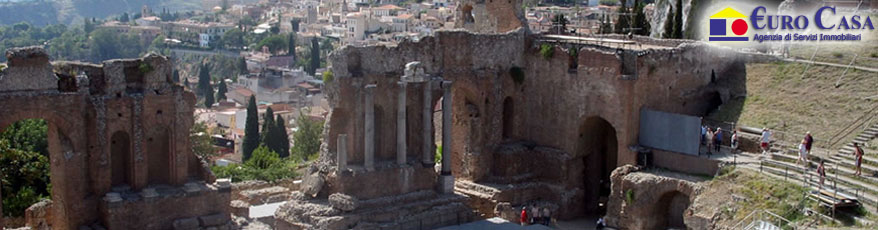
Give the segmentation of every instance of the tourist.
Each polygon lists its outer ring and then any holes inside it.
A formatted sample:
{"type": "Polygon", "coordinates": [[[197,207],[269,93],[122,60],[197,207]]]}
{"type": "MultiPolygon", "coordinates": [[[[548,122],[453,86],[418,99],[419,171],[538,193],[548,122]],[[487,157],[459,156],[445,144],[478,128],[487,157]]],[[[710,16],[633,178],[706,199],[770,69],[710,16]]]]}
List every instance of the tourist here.
{"type": "Polygon", "coordinates": [[[549,208],[544,206],[542,214],[543,222],[545,226],[550,226],[551,221],[551,217],[549,208]]]}
{"type": "Polygon", "coordinates": [[[596,230],[602,230],[605,226],[604,219],[605,218],[601,217],[597,220],[596,225],[596,230]]]}
{"type": "Polygon", "coordinates": [[[722,129],[718,127],[716,130],[714,138],[715,151],[718,153],[720,153],[720,149],[722,142],[722,129]]]}
{"type": "Polygon", "coordinates": [[[532,217],[531,218],[531,224],[538,224],[539,219],[540,217],[540,213],[539,209],[536,204],[535,204],[531,206],[531,212],[530,212],[532,217]]]}
{"type": "Polygon", "coordinates": [[[861,169],[861,165],[863,160],[864,151],[863,150],[858,144],[859,143],[854,142],[853,144],[854,148],[854,153],[856,156],[856,170],[855,174],[856,176],[860,176],[862,171],[861,169]]]}
{"type": "Polygon", "coordinates": [[[713,148],[713,144],[714,132],[709,128],[707,128],[706,134],[707,150],[708,158],[711,154],[712,148],[713,148]]]}
{"type": "Polygon", "coordinates": [[[760,147],[762,148],[762,154],[764,154],[769,151],[769,145],[771,136],[771,132],[766,128],[763,128],[761,138],[761,143],[760,147]]]}
{"type": "Polygon", "coordinates": [[[804,140],[799,144],[798,148],[799,152],[799,156],[796,163],[798,165],[800,161],[804,162],[806,168],[809,167],[808,158],[808,153],[806,150],[806,140],[804,140]]]}
{"type": "Polygon", "coordinates": [[[817,171],[820,177],[820,183],[821,187],[824,185],[824,181],[826,176],[825,171],[824,162],[825,161],[821,160],[819,165],[817,169],[817,171]]]}
{"type": "Polygon", "coordinates": [[[527,225],[528,221],[527,207],[525,206],[523,206],[521,211],[520,224],[523,226],[527,225]]]}
{"type": "Polygon", "coordinates": [[[734,130],[731,137],[730,143],[731,153],[734,154],[736,153],[738,146],[738,137],[737,130],[734,130]]]}
{"type": "Polygon", "coordinates": [[[810,155],[812,145],[813,146],[814,141],[810,131],[807,131],[805,136],[804,139],[806,144],[805,146],[807,154],[808,155],[810,155]]]}
{"type": "Polygon", "coordinates": [[[701,145],[705,145],[705,141],[707,129],[707,127],[703,125],[701,127],[701,137],[700,141],[701,145]]]}

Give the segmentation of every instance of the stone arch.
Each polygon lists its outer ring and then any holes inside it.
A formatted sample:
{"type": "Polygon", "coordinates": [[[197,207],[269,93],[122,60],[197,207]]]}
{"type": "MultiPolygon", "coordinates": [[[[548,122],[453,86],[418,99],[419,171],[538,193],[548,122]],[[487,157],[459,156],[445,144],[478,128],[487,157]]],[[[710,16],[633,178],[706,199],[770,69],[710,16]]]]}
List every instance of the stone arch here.
{"type": "Polygon", "coordinates": [[[583,178],[584,192],[586,197],[585,202],[585,208],[586,212],[596,212],[602,214],[603,210],[599,207],[606,207],[606,204],[601,203],[603,197],[609,197],[610,193],[610,175],[617,165],[618,157],[618,139],[616,130],[609,121],[599,116],[593,116],[585,119],[579,127],[578,136],[578,151],[583,163],[583,178]]]}
{"type": "Polygon", "coordinates": [[[515,118],[514,103],[512,97],[506,97],[503,102],[502,115],[502,138],[507,139],[511,138],[514,134],[514,122],[515,118]]]}
{"type": "MultiPolygon", "coordinates": [[[[47,131],[46,135],[48,147],[49,173],[49,181],[52,186],[49,192],[52,202],[48,208],[52,211],[52,216],[39,216],[25,217],[27,223],[43,223],[51,226],[55,223],[67,223],[68,211],[63,203],[68,202],[74,202],[67,199],[71,189],[67,182],[65,170],[64,161],[58,159],[68,159],[76,154],[77,151],[83,151],[83,146],[76,145],[69,137],[75,129],[72,124],[67,122],[65,117],[54,111],[41,109],[32,109],[27,106],[22,106],[20,110],[5,111],[0,118],[0,133],[5,132],[7,127],[16,122],[28,119],[41,119],[46,121],[47,125],[47,131]]],[[[0,206],[0,216],[4,216],[2,206],[0,206]]],[[[91,184],[88,184],[83,191],[87,191],[91,184]]],[[[26,99],[16,99],[14,100],[29,101],[26,99]]],[[[14,105],[9,108],[16,108],[14,105]]],[[[4,192],[0,190],[0,195],[4,192]]]]}
{"type": "Polygon", "coordinates": [[[168,128],[162,126],[151,128],[148,132],[145,145],[146,149],[145,152],[148,164],[147,175],[147,181],[149,185],[156,185],[163,184],[167,185],[171,184],[171,174],[172,168],[170,164],[172,160],[171,149],[171,142],[168,128]]]}
{"type": "Polygon", "coordinates": [[[687,229],[684,220],[685,213],[690,204],[690,197],[683,193],[675,190],[664,193],[659,199],[653,208],[654,217],[653,226],[646,226],[650,229],[687,229]]]}
{"type": "Polygon", "coordinates": [[[130,136],[127,132],[121,131],[117,131],[112,134],[110,141],[110,153],[111,175],[111,185],[114,186],[132,185],[131,172],[132,168],[131,159],[131,141],[130,136]]]}

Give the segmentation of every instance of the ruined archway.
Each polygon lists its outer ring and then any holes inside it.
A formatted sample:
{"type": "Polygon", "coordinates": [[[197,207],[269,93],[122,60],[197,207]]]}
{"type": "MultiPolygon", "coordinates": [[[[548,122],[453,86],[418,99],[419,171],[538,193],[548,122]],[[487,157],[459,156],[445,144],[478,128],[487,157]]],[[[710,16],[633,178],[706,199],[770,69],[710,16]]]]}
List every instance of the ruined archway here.
{"type": "Polygon", "coordinates": [[[129,172],[132,167],[130,167],[131,163],[130,161],[131,149],[131,145],[130,136],[125,131],[116,131],[111,137],[110,144],[111,148],[110,149],[111,175],[112,187],[120,186],[131,185],[130,173],[129,172]]]}
{"type": "Polygon", "coordinates": [[[460,9],[461,16],[463,17],[463,21],[468,24],[471,23],[475,23],[475,18],[473,12],[473,7],[470,5],[469,4],[462,6],[460,9]]]}
{"type": "Polygon", "coordinates": [[[618,155],[618,143],[616,134],[616,130],[607,120],[596,116],[587,118],[582,124],[579,129],[579,151],[584,167],[583,178],[585,201],[585,209],[587,213],[602,214],[605,212],[606,202],[610,194],[610,174],[616,167],[618,155]]]}
{"type": "Polygon", "coordinates": [[[172,168],[170,165],[171,161],[170,140],[168,129],[165,127],[156,127],[149,131],[146,142],[146,156],[148,163],[147,181],[149,185],[171,185],[171,172],[172,168]]]}
{"type": "Polygon", "coordinates": [[[670,191],[661,196],[656,204],[652,213],[655,213],[653,224],[649,229],[686,229],[684,222],[684,216],[686,209],[688,209],[690,202],[689,196],[686,195],[678,191],[670,191]]]}

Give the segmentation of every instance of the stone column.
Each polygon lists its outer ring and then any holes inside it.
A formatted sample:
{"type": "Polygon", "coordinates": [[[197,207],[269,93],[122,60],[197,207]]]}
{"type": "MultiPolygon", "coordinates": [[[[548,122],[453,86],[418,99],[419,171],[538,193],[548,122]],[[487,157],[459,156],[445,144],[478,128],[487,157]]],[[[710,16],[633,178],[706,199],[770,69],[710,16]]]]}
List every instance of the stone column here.
{"type": "Polygon", "coordinates": [[[453,193],[454,185],[454,179],[451,173],[451,152],[453,148],[451,139],[452,133],[452,98],[451,89],[452,81],[442,81],[441,86],[444,92],[442,103],[442,124],[443,128],[442,135],[442,160],[440,181],[442,188],[442,193],[449,194],[453,193]]]}
{"type": "Polygon", "coordinates": [[[364,166],[368,172],[374,170],[374,154],[375,146],[374,139],[375,141],[374,112],[374,90],[377,86],[373,84],[365,85],[365,91],[366,95],[365,100],[365,144],[364,142],[365,148],[364,166]]]}
{"type": "Polygon", "coordinates": [[[423,109],[422,107],[423,118],[422,122],[423,128],[423,159],[422,163],[428,167],[432,167],[434,163],[434,152],[432,148],[434,143],[433,138],[434,133],[433,132],[432,120],[433,114],[432,91],[433,87],[432,81],[428,80],[424,82],[423,97],[423,109]]]}
{"type": "Polygon", "coordinates": [[[343,172],[347,169],[347,147],[346,143],[347,135],[345,134],[339,134],[337,140],[337,174],[341,174],[343,172]]]}
{"type": "Polygon", "coordinates": [[[406,110],[406,88],[407,82],[401,81],[397,83],[399,86],[397,112],[397,163],[401,165],[406,164],[407,145],[406,136],[407,138],[406,125],[407,117],[406,110]]]}

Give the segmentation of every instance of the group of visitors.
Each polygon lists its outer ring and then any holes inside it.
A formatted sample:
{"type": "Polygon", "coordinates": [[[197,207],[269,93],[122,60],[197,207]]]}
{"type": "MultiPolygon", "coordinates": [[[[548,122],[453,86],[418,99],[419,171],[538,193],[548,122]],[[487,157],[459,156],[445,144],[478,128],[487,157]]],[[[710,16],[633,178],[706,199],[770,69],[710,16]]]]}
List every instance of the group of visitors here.
{"type": "Polygon", "coordinates": [[[548,207],[540,207],[536,204],[532,205],[523,206],[521,211],[521,215],[520,222],[522,226],[528,225],[541,224],[546,226],[550,226],[551,222],[551,215],[550,211],[548,207]]]}
{"type": "Polygon", "coordinates": [[[722,129],[718,127],[714,130],[706,126],[702,126],[701,135],[701,144],[707,146],[707,154],[710,155],[715,151],[715,152],[719,153],[723,138],[722,137],[722,129]]]}

